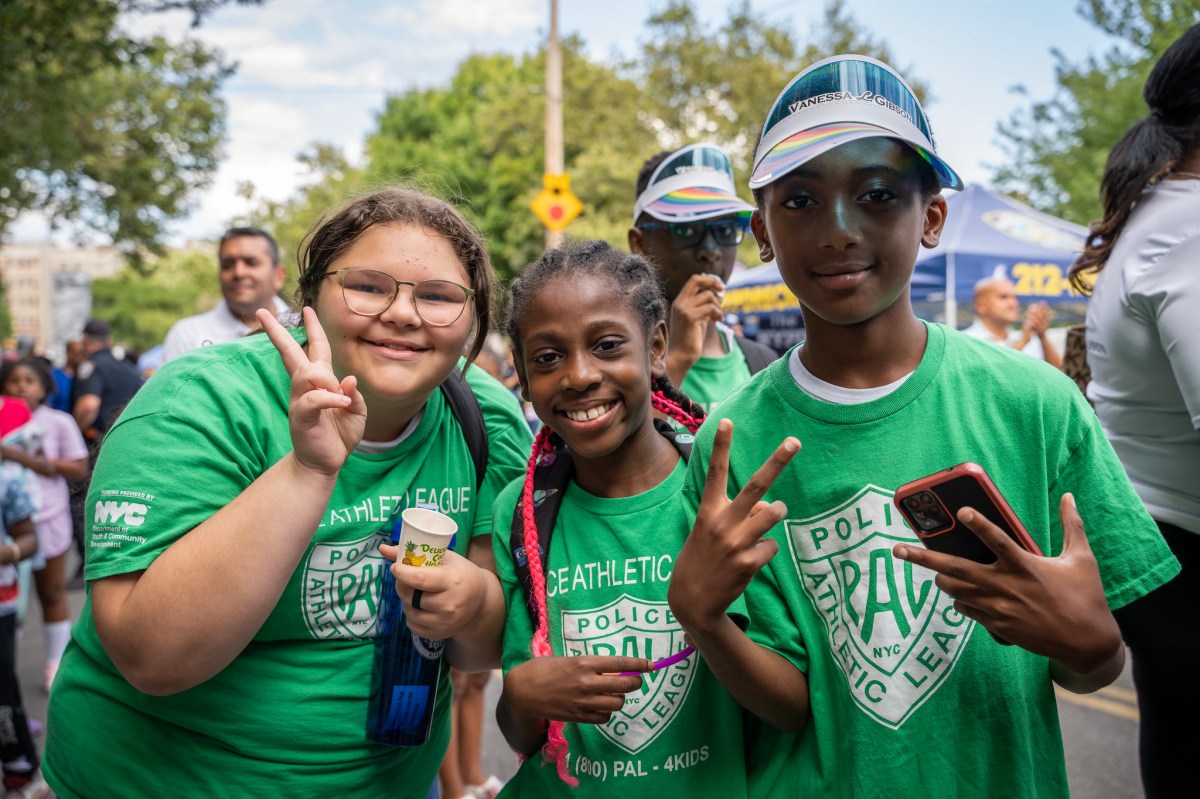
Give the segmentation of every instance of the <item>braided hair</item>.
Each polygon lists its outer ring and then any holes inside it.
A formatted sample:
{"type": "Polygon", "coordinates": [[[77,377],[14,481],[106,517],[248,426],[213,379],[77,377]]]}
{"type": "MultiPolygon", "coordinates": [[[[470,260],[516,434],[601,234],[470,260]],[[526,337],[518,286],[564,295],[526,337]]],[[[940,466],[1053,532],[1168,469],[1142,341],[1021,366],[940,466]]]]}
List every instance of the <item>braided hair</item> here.
{"type": "Polygon", "coordinates": [[[1090,276],[1097,274],[1104,266],[1128,220],[1135,204],[1146,188],[1170,174],[1179,158],[1200,145],[1200,25],[1194,25],[1166,50],[1150,72],[1143,90],[1143,97],[1150,110],[1149,114],[1129,128],[1110,152],[1101,181],[1101,191],[1104,214],[1102,219],[1092,224],[1083,252],[1068,271],[1072,285],[1083,294],[1091,294],[1090,276]]]}
{"type": "MultiPolygon", "coordinates": [[[[626,254],[601,241],[586,241],[547,251],[511,284],[506,330],[516,353],[521,354],[521,326],[533,298],[554,278],[600,277],[612,281],[614,300],[639,315],[646,339],[657,323],[666,321],[668,307],[656,267],[640,256],[626,254]]],[[[519,502],[524,534],[523,548],[527,558],[533,599],[536,610],[531,648],[534,658],[554,655],[549,640],[545,572],[534,513],[534,475],[540,462],[562,447],[564,442],[544,424],[534,441],[519,502]]],[[[676,388],[666,376],[652,378],[651,405],[695,433],[705,418],[704,410],[676,388]]],[[[567,770],[568,745],[564,733],[565,722],[551,720],[548,724],[547,741],[542,750],[544,760],[555,763],[560,779],[573,787],[579,783],[567,770]]]]}

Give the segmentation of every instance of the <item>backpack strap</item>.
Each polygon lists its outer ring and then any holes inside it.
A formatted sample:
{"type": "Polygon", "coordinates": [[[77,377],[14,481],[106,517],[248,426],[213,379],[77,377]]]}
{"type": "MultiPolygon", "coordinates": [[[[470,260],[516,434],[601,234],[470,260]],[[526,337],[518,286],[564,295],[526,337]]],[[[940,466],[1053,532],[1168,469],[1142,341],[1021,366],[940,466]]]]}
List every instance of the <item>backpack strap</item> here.
{"type": "MultiPolygon", "coordinates": [[[[548,570],[547,557],[556,520],[566,489],[574,475],[575,468],[568,450],[564,446],[541,458],[534,471],[533,484],[534,517],[538,534],[538,549],[545,574],[548,570]]],[[[525,546],[522,496],[514,508],[509,545],[518,579],[530,617],[536,626],[537,610],[525,546]]],[[[662,419],[654,419],[655,430],[672,442],[686,463],[690,457],[694,436],[686,431],[680,433],[662,419]]]]}
{"type": "Polygon", "coordinates": [[[456,369],[439,385],[452,414],[459,423],[475,469],[475,486],[477,492],[483,483],[489,456],[487,434],[483,414],[475,394],[459,370],[456,369]]]}
{"type": "Polygon", "coordinates": [[[763,344],[741,336],[735,336],[735,340],[745,359],[751,375],[762,371],[780,356],[773,349],[763,344]]]}

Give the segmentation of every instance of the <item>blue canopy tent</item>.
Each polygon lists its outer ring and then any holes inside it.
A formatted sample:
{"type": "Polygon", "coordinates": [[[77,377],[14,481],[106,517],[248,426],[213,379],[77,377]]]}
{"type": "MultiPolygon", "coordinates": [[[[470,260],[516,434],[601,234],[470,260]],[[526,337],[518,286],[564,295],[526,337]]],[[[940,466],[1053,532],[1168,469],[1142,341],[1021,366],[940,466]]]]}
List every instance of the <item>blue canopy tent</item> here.
{"type": "MultiPolygon", "coordinates": [[[[746,335],[781,352],[803,339],[803,322],[797,299],[783,282],[777,264],[770,262],[738,272],[731,276],[722,305],[725,312],[737,314],[741,321],[746,335]]],[[[935,275],[913,274],[912,289],[913,297],[944,290],[945,281],[935,275]]]]}
{"type": "Polygon", "coordinates": [[[1087,232],[1086,228],[1037,211],[1014,200],[972,184],[960,193],[947,193],[948,219],[937,248],[921,251],[917,261],[912,294],[915,311],[921,316],[958,327],[969,318],[975,283],[986,277],[1005,277],[1013,282],[1022,305],[1042,300],[1054,306],[1056,321],[1083,319],[1087,299],[1074,292],[1067,279],[1067,271],[1083,247],[1087,232]],[[968,314],[960,314],[958,306],[965,306],[968,314]]]}

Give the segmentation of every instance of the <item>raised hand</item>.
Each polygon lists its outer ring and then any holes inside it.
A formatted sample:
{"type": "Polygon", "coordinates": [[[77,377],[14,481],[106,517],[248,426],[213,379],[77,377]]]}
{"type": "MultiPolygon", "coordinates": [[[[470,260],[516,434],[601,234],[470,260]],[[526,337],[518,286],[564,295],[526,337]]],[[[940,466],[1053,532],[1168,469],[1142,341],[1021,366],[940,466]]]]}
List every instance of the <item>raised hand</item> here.
{"type": "MultiPolygon", "coordinates": [[[[1089,544],[1072,495],[1064,493],[1059,504],[1063,533],[1063,549],[1057,557],[1043,557],[1024,551],[1000,529],[971,508],[963,508],[957,516],[998,556],[994,564],[982,564],[915,546],[900,544],[893,549],[894,556],[937,572],[936,586],[954,599],[955,609],[983,625],[989,632],[1030,651],[1055,659],[1076,675],[1092,675],[1110,664],[1122,647],[1119,629],[1108,607],[1097,563],[1089,544]]],[[[1084,686],[1082,690],[1094,690],[1107,682],[1084,686]]]]}
{"type": "Polygon", "coordinates": [[[650,672],[652,663],[646,659],[618,656],[598,656],[584,655],[571,657],[550,656],[533,658],[509,671],[504,680],[504,689],[510,710],[520,716],[567,722],[603,724],[624,707],[626,693],[639,689],[643,679],[637,675],[622,675],[622,672],[650,672]]]}
{"type": "Polygon", "coordinates": [[[733,435],[733,423],[722,418],[716,432],[704,490],[693,527],[676,560],[668,592],[669,604],[684,628],[690,632],[707,629],[721,620],[732,602],[741,594],[754,576],[778,551],[777,541],[762,537],[786,515],[787,509],[783,502],[765,503],[762,498],[799,449],[800,441],[788,436],[746,483],[732,501],[727,496],[729,454],[733,435]]]}
{"type": "Polygon", "coordinates": [[[1043,336],[1048,330],[1051,318],[1051,311],[1049,305],[1044,302],[1038,302],[1030,305],[1026,312],[1026,317],[1023,327],[1033,335],[1039,336],[1043,336]]]}
{"type": "Polygon", "coordinates": [[[367,410],[354,376],[347,376],[339,381],[332,369],[330,345],[313,309],[306,306],[302,311],[308,341],[307,353],[268,310],[261,309],[255,314],[280,355],[291,381],[289,412],[289,424],[295,459],[301,465],[315,472],[330,476],[336,475],[364,434],[367,410]]]}
{"type": "Polygon", "coordinates": [[[690,369],[701,356],[709,323],[723,319],[721,304],[725,287],[719,276],[708,274],[694,274],[688,280],[671,305],[668,346],[670,378],[678,386],[690,369]]]}

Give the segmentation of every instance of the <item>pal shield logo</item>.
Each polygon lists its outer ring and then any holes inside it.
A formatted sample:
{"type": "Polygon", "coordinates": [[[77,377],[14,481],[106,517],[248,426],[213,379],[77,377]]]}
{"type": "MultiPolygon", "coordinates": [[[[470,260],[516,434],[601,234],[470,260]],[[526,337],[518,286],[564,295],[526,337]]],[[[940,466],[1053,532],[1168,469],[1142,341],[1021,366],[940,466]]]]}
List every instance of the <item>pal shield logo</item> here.
{"type": "Polygon", "coordinates": [[[869,484],[852,499],[829,511],[808,519],[784,522],[802,588],[824,623],[832,656],[844,676],[858,708],[886,727],[897,729],[947,680],[976,624],[953,609],[953,600],[935,587],[934,572],[894,558],[891,551],[895,543],[921,544],[892,504],[893,493],[869,484]]]}
{"type": "Polygon", "coordinates": [[[303,569],[303,586],[304,618],[310,634],[319,639],[373,638],[377,621],[380,579],[383,569],[390,564],[378,552],[379,545],[388,541],[382,531],[351,542],[323,542],[314,546],[303,569]]]}
{"type": "MultiPolygon", "coordinates": [[[[562,612],[563,652],[570,656],[591,655],[640,657],[655,661],[672,655],[686,648],[683,632],[666,602],[648,602],[624,595],[598,609],[562,612]]],[[[667,668],[644,674],[641,688],[626,694],[624,709],[613,714],[608,723],[598,728],[604,736],[630,754],[638,752],[661,734],[677,716],[692,687],[699,657],[693,655],[667,668]]]]}

